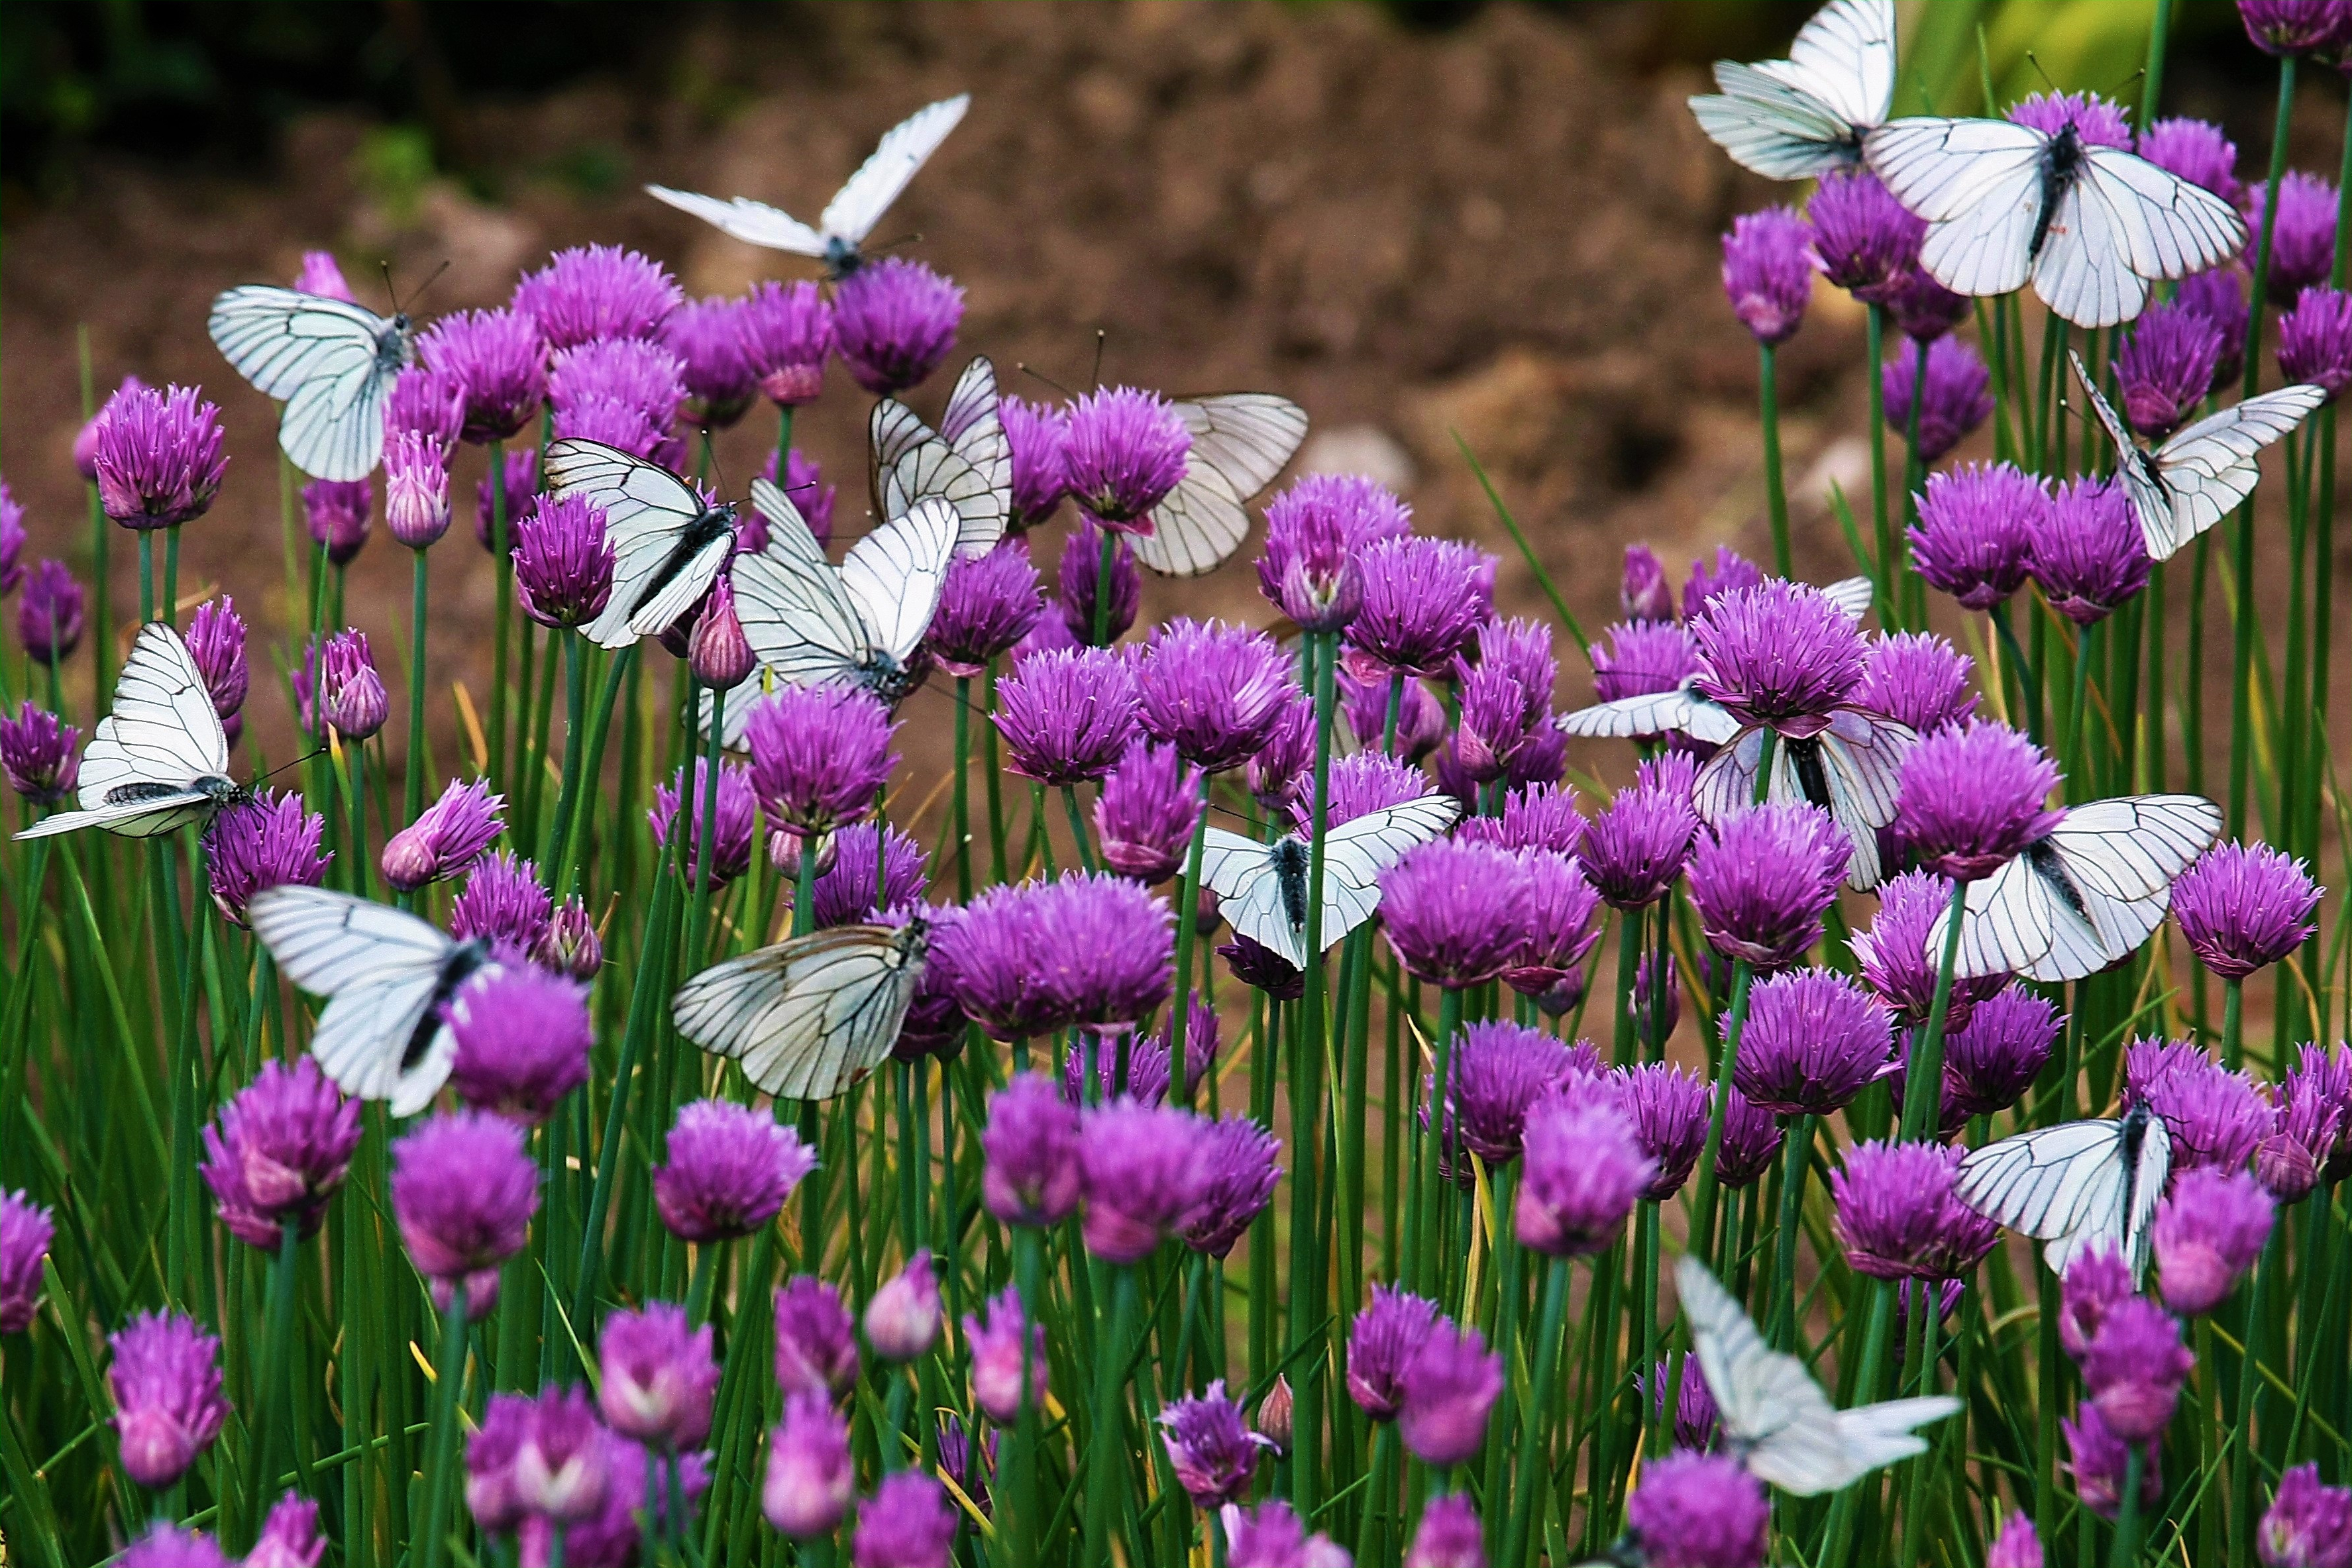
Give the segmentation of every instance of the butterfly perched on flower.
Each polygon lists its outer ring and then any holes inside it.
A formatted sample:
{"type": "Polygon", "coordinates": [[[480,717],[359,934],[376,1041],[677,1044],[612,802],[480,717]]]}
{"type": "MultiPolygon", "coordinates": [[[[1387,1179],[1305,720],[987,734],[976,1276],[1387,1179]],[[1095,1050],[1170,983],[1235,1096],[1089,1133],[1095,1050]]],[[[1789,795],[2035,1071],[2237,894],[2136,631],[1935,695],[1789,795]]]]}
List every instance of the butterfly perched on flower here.
{"type": "Polygon", "coordinates": [[[341,482],[363,480],[381,462],[384,442],[385,406],[393,383],[414,359],[414,328],[405,312],[384,318],[353,302],[285,287],[254,285],[227,289],[214,299],[208,323],[210,336],[235,370],[258,391],[283,403],[278,443],[289,462],[313,478],[341,482]]]}
{"type": "Polygon", "coordinates": [[[856,925],[827,928],[756,950],[703,970],[681,986],[673,998],[673,1017],[679,1033],[713,1054],[739,1061],[753,1084],[779,1099],[820,1100],[834,1098],[867,1076],[890,1055],[925,970],[929,948],[929,925],[919,916],[898,925],[856,925]]]}
{"type": "Polygon", "coordinates": [[[698,488],[658,465],[600,442],[568,436],[546,448],[544,472],[551,495],[583,497],[602,511],[615,562],[611,598],[598,617],[583,629],[591,641],[604,648],[620,648],[669,627],[699,601],[726,565],[734,545],[735,506],[708,501],[698,488]]]}
{"type": "Polygon", "coordinates": [[[1688,102],[1703,131],[1742,166],[1771,179],[1809,179],[1860,162],[1864,135],[1885,121],[1891,110],[1895,79],[1895,9],[1892,0],[1834,0],[1808,22],[1793,42],[1789,58],[1749,65],[1720,60],[1713,69],[1719,94],[1692,97],[1688,102]]]}
{"type": "Polygon", "coordinates": [[[2170,1171],[2170,1139],[2165,1122],[2142,1102],[2116,1118],[2081,1120],[2029,1131],[1970,1151],[1960,1166],[1955,1190],[1964,1204],[2005,1228],[2043,1240],[2042,1259],[2053,1273],[2063,1277],[2072,1261],[2097,1246],[2114,1247],[2130,1265],[2136,1277],[2144,1272],[2150,1249],[2149,1229],[2170,1171]]]}
{"type": "MultiPolygon", "coordinates": [[[[1220,897],[1219,912],[1237,933],[1278,955],[1295,967],[1306,967],[1311,849],[1307,840],[1294,832],[1265,844],[1218,828],[1205,829],[1202,882],[1220,897]]],[[[1380,877],[1410,851],[1440,836],[1460,817],[1461,807],[1451,796],[1433,794],[1356,817],[1329,828],[1325,835],[1324,907],[1320,934],[1327,949],[1374,915],[1381,900],[1380,877]]]]}
{"type": "Polygon", "coordinates": [[[936,432],[901,401],[887,397],[878,400],[869,419],[872,487],[877,515],[887,521],[896,519],[924,500],[939,497],[953,507],[959,522],[958,549],[966,555],[984,554],[1003,537],[1012,515],[1012,453],[999,413],[998,387],[992,361],[976,356],[960,375],[936,432]]]}
{"type": "Polygon", "coordinates": [[[206,683],[179,633],[161,621],[143,625],[119,675],[110,712],[99,722],[79,767],[76,810],[57,812],[15,835],[20,839],[44,837],[94,825],[128,837],[153,837],[211,820],[215,813],[250,793],[227,777],[229,741],[206,683]]]}

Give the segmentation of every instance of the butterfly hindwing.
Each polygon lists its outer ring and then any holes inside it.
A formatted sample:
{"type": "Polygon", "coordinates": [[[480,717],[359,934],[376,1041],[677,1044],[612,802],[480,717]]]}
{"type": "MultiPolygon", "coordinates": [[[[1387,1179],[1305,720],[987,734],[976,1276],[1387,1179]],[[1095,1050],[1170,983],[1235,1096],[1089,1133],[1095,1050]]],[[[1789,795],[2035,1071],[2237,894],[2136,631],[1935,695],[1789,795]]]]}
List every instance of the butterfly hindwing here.
{"type": "Polygon", "coordinates": [[[365,478],[382,458],[384,402],[392,381],[410,357],[407,337],[396,323],[348,301],[269,286],[247,286],[226,290],[214,299],[208,327],[216,346],[237,371],[264,394],[283,402],[279,443],[289,460],[311,477],[345,482],[365,478]],[[383,345],[398,331],[398,354],[387,361],[383,345]]]}
{"type": "Polygon", "coordinates": [[[1139,563],[1160,575],[1194,576],[1213,570],[1236,549],[1248,532],[1247,501],[1266,486],[1294,455],[1307,432],[1307,415],[1295,403],[1271,393],[1231,393],[1174,401],[1173,407],[1192,437],[1184,476],[1152,514],[1152,531],[1130,538],[1139,563]]]}
{"type": "Polygon", "coordinates": [[[714,966],[691,977],[673,997],[673,1015],[679,1032],[711,1053],[738,1060],[754,1084],[780,1099],[824,1100],[843,1092],[878,1066],[895,1043],[925,966],[926,940],[920,926],[848,925],[809,934],[714,966]]]}
{"type": "Polygon", "coordinates": [[[971,103],[968,93],[926,105],[887,131],[867,159],[842,187],[820,215],[819,227],[827,239],[838,237],[855,246],[864,241],[882,216],[963,118],[971,103]]]}

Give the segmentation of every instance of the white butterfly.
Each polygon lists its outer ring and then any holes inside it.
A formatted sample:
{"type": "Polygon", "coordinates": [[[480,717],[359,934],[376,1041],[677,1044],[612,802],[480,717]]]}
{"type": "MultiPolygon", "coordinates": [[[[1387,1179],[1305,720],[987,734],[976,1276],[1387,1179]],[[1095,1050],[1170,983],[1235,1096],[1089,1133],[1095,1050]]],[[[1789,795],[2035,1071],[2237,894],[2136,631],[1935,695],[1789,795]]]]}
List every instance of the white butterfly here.
{"type": "MultiPolygon", "coordinates": [[[[1962,978],[2011,973],[2047,983],[2077,979],[2108,967],[2133,953],[2162,922],[2174,879],[2212,842],[2222,828],[2222,812],[2212,801],[2189,795],[2146,795],[2101,800],[2066,809],[2058,826],[1989,877],[1968,884],[1955,973],[1962,978]]],[[[1926,951],[1931,963],[1940,957],[1948,909],[1931,925],[1926,951]]]]}
{"type": "Polygon", "coordinates": [[[2143,308],[2151,280],[2179,277],[2217,265],[2240,252],[2248,237],[2243,221],[2229,202],[2123,149],[2085,144],[2071,123],[2055,136],[2003,120],[1915,118],[1895,120],[1869,132],[1864,143],[1869,165],[1901,204],[1929,225],[1921,253],[1924,267],[1948,288],[1969,297],[2003,295],[2031,281],[2052,311],[2079,327],[2103,327],[2131,319],[2143,308]]]}
{"type": "Polygon", "coordinates": [[[959,549],[967,555],[984,554],[1003,538],[1011,516],[1012,453],[1000,418],[998,391],[992,361],[976,356],[960,376],[936,433],[905,404],[890,397],[877,402],[869,424],[877,515],[894,520],[922,501],[938,496],[955,508],[959,520],[959,549]]]}
{"type": "Polygon", "coordinates": [[[707,506],[695,487],[667,470],[614,447],[585,439],[565,437],[546,448],[544,473],[551,495],[583,496],[603,511],[615,561],[612,595],[604,610],[583,630],[592,642],[604,648],[625,647],[642,636],[661,632],[697,603],[725,566],[734,544],[734,505],[707,506]]]}
{"type": "Polygon", "coordinates": [[[2074,373],[2116,450],[2119,467],[2140,525],[2147,551],[2153,560],[2165,561],[2249,496],[2260,477],[2257,454],[2294,429],[2326,400],[2324,388],[2298,383],[2244,400],[2185,428],[2151,451],[2140,448],[2090,378],[2079,353],[2071,355],[2074,373]]]}
{"type": "Polygon", "coordinates": [[[1686,1256],[1677,1262],[1675,1278],[1682,1311],[1691,1324],[1694,1351],[1734,1456],[1755,1478],[1796,1496],[1811,1496],[1842,1490],[1878,1469],[1927,1451],[1915,1428],[1958,1413],[1961,1401],[1949,1396],[1905,1398],[1839,1411],[1798,1357],[1771,1351],[1740,1305],[1696,1259],[1686,1256]]]}
{"type": "Polygon", "coordinates": [[[2071,1262],[2101,1243],[2118,1249],[2137,1276],[2144,1273],[2149,1251],[2149,1227],[2169,1176],[2170,1137],[2163,1119],[2141,1103],[2118,1118],[2076,1121],[2018,1134],[1971,1151],[1961,1163],[1956,1191],[1968,1207],[2007,1228],[2043,1240],[2043,1261],[2062,1278],[2071,1262]]]}
{"type": "Polygon", "coordinates": [[[1721,95],[1693,97],[1688,102],[1703,131],[1742,166],[1772,179],[1808,179],[1860,162],[1864,134],[1883,123],[1891,110],[1895,79],[1895,11],[1892,0],[1835,0],[1806,24],[1790,48],[1790,58],[1748,65],[1720,60],[1713,71],[1721,95]]]}
{"type": "Polygon", "coordinates": [[[459,942],[418,917],[385,905],[322,888],[285,884],[257,892],[247,905],[246,920],[286,975],[299,988],[330,998],[314,1030],[309,1049],[327,1075],[345,1092],[363,1100],[388,1101],[394,1116],[409,1116],[425,1109],[448,1076],[457,1048],[444,1012],[468,978],[499,969],[486,940],[459,942]]]}
{"type": "MultiPolygon", "coordinates": [[[[1780,737],[1773,749],[1772,771],[1766,793],[1767,800],[1811,803],[1829,812],[1851,843],[1846,882],[1857,891],[1875,887],[1884,875],[1876,832],[1894,821],[1902,760],[1917,739],[1916,731],[1895,719],[1858,708],[1843,706],[1830,714],[1828,727],[1811,737],[1780,737]]],[[[1758,725],[1742,730],[1699,769],[1692,799],[1701,817],[1711,824],[1752,803],[1767,729],[1758,725]]]]}
{"type": "Polygon", "coordinates": [[[1183,478],[1151,514],[1152,532],[1129,537],[1138,562],[1156,573],[1181,577],[1200,575],[1214,569],[1236,549],[1249,530],[1244,504],[1271,483],[1297,450],[1308,429],[1307,416],[1298,405],[1274,394],[1244,392],[1174,400],[1173,407],[1192,435],[1183,478]]]}
{"type": "Polygon", "coordinates": [[[965,94],[925,106],[893,128],[824,208],[814,228],[774,207],[742,196],[727,201],[656,185],[646,186],[647,193],[667,204],[698,217],[740,241],[822,260],[833,278],[844,278],[862,265],[861,246],[884,214],[964,116],[971,99],[965,94]]]}
{"type": "Polygon", "coordinates": [[[919,916],[900,926],[857,925],[820,930],[722,962],[692,977],[673,996],[674,1020],[679,1032],[709,1052],[740,1061],[746,1074],[761,1090],[780,1099],[823,1100],[836,1096],[871,1073],[889,1055],[926,967],[929,927],[919,916]]]}
{"type": "Polygon", "coordinates": [[[207,821],[215,811],[249,793],[228,778],[228,741],[206,685],[177,632],[156,621],[143,625],[119,675],[111,710],[96,727],[78,773],[78,810],[55,813],[14,836],[20,839],[47,836],[95,825],[129,837],[158,837],[189,824],[207,821]]]}
{"type": "MultiPolygon", "coordinates": [[[[1220,896],[1220,913],[1236,933],[1277,954],[1295,967],[1305,967],[1310,845],[1296,832],[1266,844],[1213,827],[1206,830],[1202,881],[1220,896]]],[[[1449,796],[1433,794],[1358,817],[1328,830],[1325,840],[1323,942],[1326,950],[1374,915],[1381,901],[1380,877],[1412,849],[1443,834],[1460,816],[1460,804],[1449,796]]]]}
{"type": "Polygon", "coordinates": [[[213,302],[208,325],[211,337],[232,367],[258,391],[282,402],[280,447],[296,467],[315,478],[345,482],[365,479],[381,460],[384,436],[384,404],[393,382],[413,359],[413,329],[405,313],[385,319],[354,303],[273,286],[245,286],[224,291],[213,302]]]}
{"type": "MultiPolygon", "coordinates": [[[[850,685],[864,688],[892,706],[909,694],[920,677],[913,657],[928,631],[960,537],[957,513],[944,497],[929,498],[856,541],[838,569],[828,561],[793,502],[767,480],[753,481],[752,503],[770,522],[770,542],[763,551],[736,557],[730,572],[738,615],[765,676],[781,685],[850,685]]],[[[765,695],[766,681],[755,678],[728,692],[722,741],[730,747],[740,743],[752,706],[765,695]]],[[[711,707],[705,693],[701,721],[707,731],[711,707]]]]}

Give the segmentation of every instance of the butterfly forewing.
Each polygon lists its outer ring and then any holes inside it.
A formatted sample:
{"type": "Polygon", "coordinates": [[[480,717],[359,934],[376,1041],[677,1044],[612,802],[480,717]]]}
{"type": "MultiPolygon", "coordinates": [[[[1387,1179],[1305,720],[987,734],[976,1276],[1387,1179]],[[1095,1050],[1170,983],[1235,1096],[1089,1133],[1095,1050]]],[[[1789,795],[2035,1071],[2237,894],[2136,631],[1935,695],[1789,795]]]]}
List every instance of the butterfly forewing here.
{"type": "Polygon", "coordinates": [[[962,119],[970,105],[968,93],[926,105],[886,133],[867,159],[845,184],[822,213],[818,225],[825,238],[841,238],[855,246],[865,240],[881,217],[962,119]]]}
{"type": "Polygon", "coordinates": [[[1130,539],[1139,563],[1162,575],[1192,576],[1212,570],[1236,549],[1249,530],[1244,503],[1273,481],[1306,437],[1308,419],[1297,404],[1270,393],[1233,393],[1175,401],[1173,406],[1192,437],[1183,479],[1152,514],[1153,529],[1130,539]]]}
{"type": "Polygon", "coordinates": [[[1667,692],[1614,699],[1560,716],[1556,724],[1563,733],[1577,737],[1643,739],[1679,732],[1720,747],[1738,734],[1741,727],[1725,709],[1686,686],[1667,692]]]}
{"type": "Polygon", "coordinates": [[[2044,1262],[2061,1277],[2074,1260],[2097,1245],[2116,1247],[2137,1270],[2144,1266],[2147,1228],[2169,1172],[2169,1139],[2161,1119],[2143,1113],[2134,1118],[2083,1120],[2023,1133],[1972,1151],[1964,1159],[1955,1188],[1964,1203],[2005,1228],[2044,1241],[2044,1262]],[[2127,1128],[2139,1126],[2137,1151],[2130,1150],[2127,1128]]]}
{"type": "Polygon", "coordinates": [[[743,197],[725,200],[649,183],[645,191],[667,204],[695,216],[741,242],[814,258],[825,256],[825,239],[806,224],[769,204],[743,197]]]}
{"type": "Polygon", "coordinates": [[[350,302],[270,286],[247,286],[226,290],[213,301],[208,327],[213,340],[232,366],[258,391],[287,404],[281,417],[280,445],[298,468],[316,478],[347,482],[364,478],[380,462],[383,439],[383,404],[392,381],[411,357],[407,335],[394,322],[350,302]],[[386,340],[396,342],[397,351],[386,359],[386,340]]]}
{"type": "Polygon", "coordinates": [[[680,1033],[711,1053],[740,1060],[751,1082],[776,1097],[819,1101],[840,1093],[878,1067],[895,1043],[925,963],[925,936],[919,926],[856,925],[833,928],[759,950],[705,970],[681,987],[673,999],[674,1019],[680,1033]]]}
{"type": "Polygon", "coordinates": [[[207,818],[227,794],[228,747],[226,733],[201,674],[178,633],[161,622],[143,625],[119,675],[111,709],[96,727],[79,769],[76,811],[57,813],[16,836],[40,838],[93,824],[132,837],[152,837],[207,818]]]}
{"type": "Polygon", "coordinates": [[[1788,59],[1751,66],[1720,61],[1714,69],[1720,94],[1692,98],[1689,104],[1706,133],[1743,166],[1769,178],[1801,180],[1854,162],[1859,155],[1859,133],[1884,120],[1891,107],[1895,65],[1894,15],[1891,0],[1836,0],[1810,21],[1798,36],[1788,59]]]}

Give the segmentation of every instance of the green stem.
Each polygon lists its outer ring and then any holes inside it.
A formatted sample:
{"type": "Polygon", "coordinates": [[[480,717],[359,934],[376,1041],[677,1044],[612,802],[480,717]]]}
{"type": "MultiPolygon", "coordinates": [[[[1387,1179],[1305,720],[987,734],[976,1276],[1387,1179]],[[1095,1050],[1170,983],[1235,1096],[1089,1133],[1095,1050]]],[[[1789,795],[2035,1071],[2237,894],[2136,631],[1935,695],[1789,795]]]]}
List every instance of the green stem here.
{"type": "MultiPolygon", "coordinates": [[[[1564,1257],[1552,1257],[1549,1262],[1539,1321],[1533,1381],[1530,1385],[1532,1405],[1521,1431],[1520,1457],[1514,1478],[1507,1548],[1497,1561],[1507,1563],[1527,1563],[1533,1561],[1529,1547],[1538,1500],[1550,1490],[1550,1478],[1544,1461],[1555,1387],[1560,1381],[1559,1365],[1569,1293],[1570,1260],[1564,1257]]],[[[1501,1499],[1489,1499],[1489,1508],[1499,1506],[1501,1499]]]]}
{"type": "Polygon", "coordinates": [[[1759,341],[1759,394],[1765,482],[1776,573],[1783,577],[1792,576],[1789,513],[1783,476],[1780,423],[1776,351],[1773,344],[1759,341]]]}
{"type": "MultiPolygon", "coordinates": [[[[1700,1158],[1690,1232],[1692,1249],[1712,1266],[1716,1261],[1713,1239],[1718,1198],[1717,1165],[1729,1096],[1720,1092],[1714,1094],[1707,1135],[1700,1158]]],[[[1752,966],[1744,958],[1736,962],[1730,998],[1723,1026],[1723,1048],[1716,1076],[1719,1085],[1734,1082],[1741,1037],[1748,1013],[1753,977],[1752,966]]]]}
{"type": "Polygon", "coordinates": [[[1113,1521],[1119,1516],[1126,1491],[1127,1467],[1124,1461],[1124,1398],[1128,1380],[1121,1375],[1137,1307],[1137,1289],[1132,1266],[1115,1265],[1111,1268],[1112,1310],[1108,1330],[1097,1343],[1093,1425],[1084,1491],[1086,1502],[1083,1562],[1106,1564],[1112,1561],[1110,1540],[1113,1521]]]}
{"type": "Polygon", "coordinates": [[[1930,1009],[1905,1078],[1901,1136],[1906,1141],[1917,1141],[1931,1137],[1940,1118],[1940,1092],[1944,1061],[1945,1027],[1953,984],[1965,906],[1967,883],[1955,882],[1947,907],[1945,935],[1930,1009]]]}
{"type": "Polygon", "coordinates": [[[959,675],[956,681],[954,703],[952,814],[955,841],[959,901],[968,904],[975,889],[971,862],[972,839],[969,800],[971,677],[959,675]]]}
{"type": "Polygon", "coordinates": [[[290,1218],[282,1224],[280,1246],[273,1260],[262,1349],[264,1383],[259,1409],[249,1445],[246,1490],[248,1499],[257,1506],[268,1490],[268,1479],[277,1471],[271,1458],[282,1435],[287,1443],[294,1441],[296,1392],[289,1389],[286,1364],[298,1353],[291,1331],[300,1240],[299,1221],[290,1218]]]}
{"type": "Polygon", "coordinates": [[[411,634],[409,654],[409,702],[404,792],[404,821],[414,821],[422,810],[425,768],[425,756],[428,572],[427,551],[421,548],[413,551],[411,634]]]}
{"type": "MultiPolygon", "coordinates": [[[[626,678],[638,668],[638,649],[635,644],[619,652],[608,664],[593,718],[581,775],[582,789],[564,828],[553,891],[559,899],[576,894],[583,842],[594,815],[592,803],[603,775],[603,759],[612,716],[626,678]]],[[[624,739],[622,810],[616,829],[624,848],[633,841],[635,826],[629,820],[630,778],[628,743],[624,739]]],[[[626,878],[620,878],[615,884],[625,885],[626,878]]]]}
{"type": "Polygon", "coordinates": [[[467,1306],[467,1284],[462,1277],[453,1281],[450,1303],[442,1315],[442,1339],[436,1360],[432,1458],[426,1479],[424,1528],[416,1544],[418,1568],[438,1568],[444,1558],[445,1532],[458,1438],[457,1414],[466,1360],[467,1306]]]}
{"type": "Polygon", "coordinates": [[[565,734],[563,769],[555,809],[544,822],[540,857],[543,876],[549,878],[551,889],[558,885],[554,880],[562,874],[561,857],[569,852],[572,816],[575,810],[581,789],[587,737],[584,731],[586,701],[583,638],[576,630],[554,633],[562,639],[564,668],[565,734]]]}
{"type": "Polygon", "coordinates": [[[495,574],[493,664],[488,725],[488,775],[496,788],[512,792],[506,767],[508,691],[513,568],[509,549],[505,475],[505,443],[494,438],[488,446],[491,518],[490,536],[495,574]]]}
{"type": "MultiPolygon", "coordinates": [[[[1881,371],[1885,322],[1885,308],[1874,302],[1867,307],[1866,329],[1869,437],[1874,549],[1882,578],[1882,589],[1892,587],[1895,559],[1889,512],[1885,450],[1885,425],[1883,381],[1881,371]]],[[[1886,594],[1881,603],[1891,603],[1891,594],[1886,594]]]]}
{"type": "Polygon", "coordinates": [[[1814,1134],[1814,1117],[1801,1113],[1790,1122],[1785,1134],[1784,1163],[1777,1231],[1771,1304],[1771,1343],[1783,1352],[1791,1350],[1798,1339],[1795,1295],[1795,1268],[1804,1187],[1814,1134]]]}
{"type": "Polygon", "coordinates": [[[1109,628],[1111,585],[1117,561],[1118,534],[1105,526],[1102,529],[1097,563],[1090,642],[1093,646],[1105,646],[1110,639],[1109,628]]]}
{"type": "Polygon", "coordinates": [[[2253,1492],[2256,1465],[2255,1438],[2263,1384],[2258,1374],[2266,1327],[2271,1281],[2279,1250],[2275,1237],[2256,1267],[2251,1303],[2246,1315],[2234,1419],[2235,1435],[2231,1459],[2229,1522],[2231,1563],[2252,1562],[2253,1492]]]}
{"type": "MultiPolygon", "coordinates": [[[[2131,1568],[2139,1562],[2140,1492],[2144,1469],[2144,1458],[2138,1444],[2127,1446],[2125,1474],[2110,1560],[2111,1568],[2131,1568]]],[[[2248,1559],[2239,1558],[2232,1561],[2244,1562],[2248,1559]]]]}
{"type": "Polygon", "coordinates": [[[1201,775],[1198,810],[1183,871],[1177,910],[1173,988],[1171,992],[1171,1070],[1172,1093],[1176,1103],[1189,1109],[1192,1101],[1192,1089],[1187,1071],[1193,954],[1196,944],[1197,913],[1208,822],[1210,779],[1206,773],[1201,775]]]}
{"type": "Polygon", "coordinates": [[[779,420],[774,458],[775,467],[774,482],[781,491],[789,485],[789,459],[794,419],[794,404],[779,404],[779,420]]]}
{"type": "MultiPolygon", "coordinates": [[[[2258,626],[2254,606],[2253,549],[2253,505],[2251,496],[2239,508],[2231,538],[2235,588],[2232,695],[2227,831],[2231,838],[2242,837],[2247,816],[2251,767],[2253,666],[2258,626]]],[[[2251,293],[2242,397],[2253,397],[2259,383],[2263,329],[2280,184],[2284,172],[2296,84],[2297,56],[2281,56],[2273,131],[2251,293]]]]}
{"type": "Polygon", "coordinates": [[[1078,802],[1075,785],[1065,783],[1060,789],[1080,866],[1088,873],[1096,871],[1097,865],[1090,835],[1087,830],[1083,810],[1078,802]]]}

